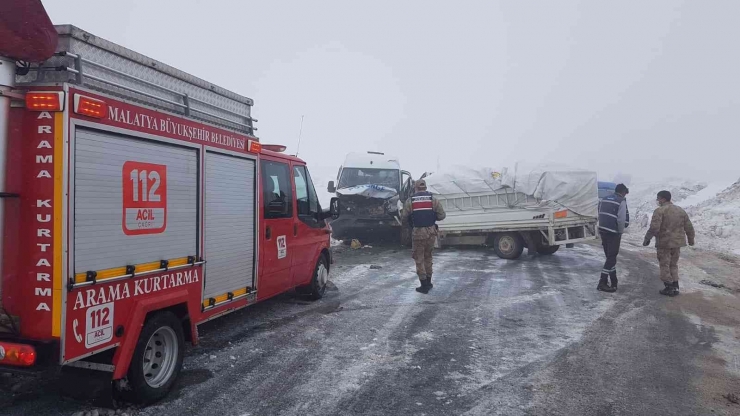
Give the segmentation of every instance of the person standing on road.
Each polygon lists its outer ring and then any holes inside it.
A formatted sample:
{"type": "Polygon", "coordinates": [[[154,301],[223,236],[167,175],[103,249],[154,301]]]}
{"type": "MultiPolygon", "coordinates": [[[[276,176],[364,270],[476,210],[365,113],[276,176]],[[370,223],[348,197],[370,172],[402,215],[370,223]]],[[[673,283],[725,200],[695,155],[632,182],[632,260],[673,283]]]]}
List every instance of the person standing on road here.
{"type": "Polygon", "coordinates": [[[600,201],[598,209],[599,215],[598,219],[600,235],[606,258],[600,277],[597,290],[611,293],[616,291],[618,284],[616,264],[621,242],[621,238],[624,231],[629,225],[629,212],[626,200],[626,196],[629,192],[628,188],[623,184],[617,184],[614,194],[607,196],[600,201]],[[610,287],[608,283],[609,279],[612,282],[610,287]]]}
{"type": "Polygon", "coordinates": [[[675,296],[679,294],[678,272],[678,263],[681,247],[685,247],[688,239],[688,246],[695,246],[695,231],[687,213],[681,207],[674,205],[671,201],[672,196],[669,191],[664,190],[657,193],[657,200],[659,207],[654,211],[651,223],[644,240],[643,246],[648,246],[652,238],[656,237],[657,254],[660,270],[660,277],[665,287],[658,293],[669,296],[675,296]]]}
{"type": "Polygon", "coordinates": [[[436,222],[444,219],[446,215],[443,208],[437,199],[428,191],[425,180],[421,179],[415,182],[416,192],[405,203],[402,216],[402,225],[412,226],[412,256],[416,264],[416,269],[420,282],[420,287],[416,288],[417,292],[426,294],[433,287],[432,283],[433,265],[432,254],[438,233],[436,222]]]}

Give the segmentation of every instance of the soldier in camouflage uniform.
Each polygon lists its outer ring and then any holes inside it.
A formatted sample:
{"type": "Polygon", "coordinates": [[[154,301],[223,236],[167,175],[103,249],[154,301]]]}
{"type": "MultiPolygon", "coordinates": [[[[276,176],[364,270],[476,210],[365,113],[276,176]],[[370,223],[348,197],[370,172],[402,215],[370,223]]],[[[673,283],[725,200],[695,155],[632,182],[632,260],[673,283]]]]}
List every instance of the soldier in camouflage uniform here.
{"type": "Polygon", "coordinates": [[[447,217],[442,206],[427,189],[425,181],[421,179],[416,182],[416,193],[407,200],[404,207],[402,217],[402,224],[413,227],[412,236],[412,256],[415,260],[417,273],[421,286],[415,289],[418,293],[427,293],[433,287],[432,282],[433,265],[432,254],[438,233],[435,221],[440,221],[447,217]]]}
{"type": "Polygon", "coordinates": [[[648,246],[652,238],[656,236],[656,246],[660,269],[660,277],[666,287],[659,293],[669,296],[675,296],[679,294],[678,272],[678,262],[680,255],[680,248],[686,246],[688,238],[688,245],[695,246],[695,232],[692,224],[686,212],[671,202],[671,195],[669,191],[660,191],[656,197],[660,207],[654,211],[650,227],[645,237],[643,245],[648,246]]]}

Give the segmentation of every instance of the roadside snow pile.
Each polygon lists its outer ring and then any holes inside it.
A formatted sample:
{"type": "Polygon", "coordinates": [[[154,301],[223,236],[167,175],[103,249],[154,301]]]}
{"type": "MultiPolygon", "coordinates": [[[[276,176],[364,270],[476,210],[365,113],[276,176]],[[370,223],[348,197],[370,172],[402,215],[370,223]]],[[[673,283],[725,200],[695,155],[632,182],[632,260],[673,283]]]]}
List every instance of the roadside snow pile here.
{"type": "Polygon", "coordinates": [[[631,224],[625,237],[634,242],[640,243],[651,221],[653,212],[657,207],[655,200],[658,192],[665,189],[672,193],[674,203],[687,211],[695,227],[698,247],[740,255],[740,182],[727,182],[708,183],[675,179],[659,182],[637,183],[630,185],[630,193],[627,197],[631,215],[631,224]]]}
{"type": "Polygon", "coordinates": [[[731,186],[714,197],[694,206],[688,208],[687,212],[691,218],[697,232],[697,241],[699,245],[703,245],[715,250],[732,253],[740,256],[740,179],[731,186]]]}
{"type": "Polygon", "coordinates": [[[632,233],[644,233],[645,229],[649,226],[653,211],[657,208],[656,197],[657,193],[662,190],[668,190],[672,194],[674,203],[685,208],[686,206],[683,202],[693,197],[708,187],[708,183],[676,179],[668,179],[668,180],[657,182],[635,183],[629,186],[630,192],[627,198],[631,219],[631,225],[628,230],[632,233]]]}

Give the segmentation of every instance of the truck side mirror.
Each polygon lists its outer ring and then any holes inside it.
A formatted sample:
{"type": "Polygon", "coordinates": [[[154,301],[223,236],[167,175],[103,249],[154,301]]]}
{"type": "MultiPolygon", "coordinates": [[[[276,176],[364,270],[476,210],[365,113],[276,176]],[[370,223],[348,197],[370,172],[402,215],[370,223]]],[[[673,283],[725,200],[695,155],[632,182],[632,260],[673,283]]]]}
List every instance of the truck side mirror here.
{"type": "Polygon", "coordinates": [[[330,181],[327,188],[328,192],[333,193],[337,192],[336,191],[335,183],[334,181],[330,181]]]}
{"type": "Polygon", "coordinates": [[[328,210],[324,209],[320,215],[320,220],[325,220],[330,218],[335,221],[340,215],[340,203],[338,198],[335,197],[331,199],[330,205],[328,210]]]}

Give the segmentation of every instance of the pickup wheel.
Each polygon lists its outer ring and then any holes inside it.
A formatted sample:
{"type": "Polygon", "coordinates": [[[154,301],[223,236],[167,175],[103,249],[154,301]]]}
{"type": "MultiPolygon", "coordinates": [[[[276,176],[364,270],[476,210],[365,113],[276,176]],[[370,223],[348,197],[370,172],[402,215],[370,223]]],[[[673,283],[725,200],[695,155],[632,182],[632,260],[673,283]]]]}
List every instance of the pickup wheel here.
{"type": "Polygon", "coordinates": [[[494,236],[494,250],[499,257],[505,259],[516,259],[520,257],[524,248],[524,241],[519,233],[501,233],[494,236]]]}
{"type": "Polygon", "coordinates": [[[178,376],[182,366],[184,347],[184,337],[182,324],[172,312],[159,312],[148,319],[141,331],[128,372],[128,383],[131,390],[124,393],[125,398],[133,402],[145,404],[151,403],[161,399],[168,394],[178,376]]]}
{"type": "Polygon", "coordinates": [[[560,246],[559,245],[556,245],[552,246],[539,246],[536,251],[540,254],[545,255],[551,255],[558,251],[558,250],[560,246]]]}
{"type": "Polygon", "coordinates": [[[308,291],[312,300],[319,300],[324,296],[328,282],[329,276],[329,271],[325,255],[321,255],[317,263],[311,283],[308,287],[308,291]]]}

